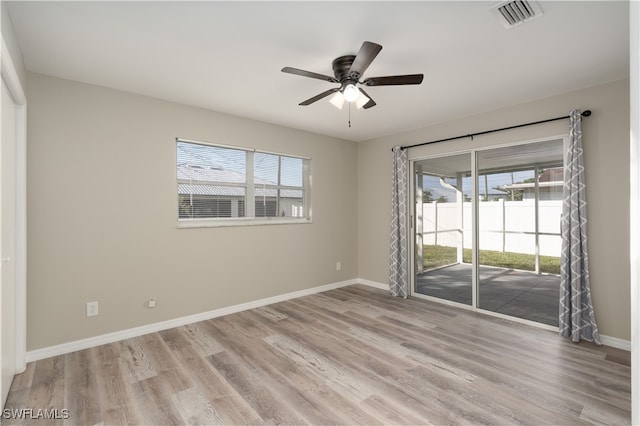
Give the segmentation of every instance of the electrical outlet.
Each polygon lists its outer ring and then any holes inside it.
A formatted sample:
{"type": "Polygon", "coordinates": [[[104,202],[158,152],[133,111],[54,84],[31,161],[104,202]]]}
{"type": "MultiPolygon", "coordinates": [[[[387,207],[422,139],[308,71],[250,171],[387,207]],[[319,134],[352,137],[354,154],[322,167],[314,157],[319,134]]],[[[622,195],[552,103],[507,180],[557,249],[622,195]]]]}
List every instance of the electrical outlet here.
{"type": "Polygon", "coordinates": [[[341,262],[336,262],[336,271],[340,271],[341,269],[341,262]]]}
{"type": "Polygon", "coordinates": [[[149,299],[147,302],[147,307],[150,308],[155,308],[156,306],[156,300],[154,299],[149,299]]]}
{"type": "Polygon", "coordinates": [[[95,302],[87,302],[86,307],[86,316],[88,317],[97,316],[99,313],[99,308],[98,301],[93,301],[95,302]]]}

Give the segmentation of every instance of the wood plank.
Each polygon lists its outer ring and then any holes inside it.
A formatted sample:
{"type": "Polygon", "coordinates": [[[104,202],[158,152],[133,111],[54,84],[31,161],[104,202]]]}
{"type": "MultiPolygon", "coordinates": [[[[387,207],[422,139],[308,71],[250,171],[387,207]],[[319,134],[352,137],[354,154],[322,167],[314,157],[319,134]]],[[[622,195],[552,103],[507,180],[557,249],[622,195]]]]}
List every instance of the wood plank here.
{"type": "Polygon", "coordinates": [[[64,421],[65,424],[95,424],[100,423],[103,416],[101,412],[100,396],[96,376],[96,366],[90,350],[83,350],[64,355],[65,365],[65,376],[64,380],[65,386],[65,399],[64,408],[69,409],[69,418],[64,421]]]}
{"type": "Polygon", "coordinates": [[[223,351],[225,349],[215,339],[214,337],[203,328],[203,323],[196,323],[177,328],[187,337],[191,343],[192,348],[193,347],[204,357],[223,351]]]}
{"type": "Polygon", "coordinates": [[[120,357],[120,346],[116,344],[105,344],[91,349],[96,371],[96,382],[100,397],[99,401],[103,417],[103,423],[107,424],[130,425],[137,425],[142,423],[142,418],[137,404],[133,403],[135,397],[129,378],[129,374],[120,357]]]}
{"type": "MultiPolygon", "coordinates": [[[[32,409],[35,414],[40,410],[62,410],[66,408],[64,399],[65,391],[65,356],[61,355],[40,361],[36,364],[27,406],[18,408],[25,408],[32,409]]],[[[46,421],[48,425],[63,425],[64,419],[51,419],[46,421]]],[[[33,419],[26,419],[25,424],[29,425],[37,423],[40,419],[37,418],[33,419]]]]}
{"type": "Polygon", "coordinates": [[[275,396],[269,386],[264,384],[256,377],[237,358],[235,359],[226,352],[223,352],[206,357],[209,361],[225,378],[234,388],[243,399],[251,406],[264,422],[275,424],[302,424],[306,423],[303,419],[296,414],[286,403],[275,396]]]}
{"type": "Polygon", "coordinates": [[[179,363],[184,366],[185,371],[205,398],[210,402],[220,418],[222,418],[225,424],[256,424],[260,422],[260,417],[249,405],[208,361],[201,356],[199,351],[191,347],[185,347],[175,351],[175,356],[179,363]]]}
{"type": "Polygon", "coordinates": [[[165,382],[162,373],[152,377],[138,381],[133,384],[135,398],[139,407],[143,424],[164,425],[175,425],[182,424],[182,417],[174,404],[172,398],[172,394],[169,390],[170,386],[165,382]]]}
{"type": "Polygon", "coordinates": [[[138,337],[135,338],[127,339],[117,343],[120,353],[120,357],[125,367],[125,371],[128,373],[129,381],[132,383],[150,378],[156,376],[157,374],[147,355],[142,346],[141,339],[138,337]]]}
{"type": "Polygon", "coordinates": [[[172,333],[166,333],[162,332],[140,336],[141,347],[145,357],[150,365],[157,375],[162,375],[164,384],[168,387],[168,391],[172,393],[180,392],[193,386],[193,382],[185,375],[183,366],[177,363],[165,341],[163,336],[171,341],[171,346],[179,348],[185,346],[175,342],[178,340],[185,341],[183,337],[178,338],[180,332],[172,333]],[[177,340],[171,340],[172,337],[177,340]]]}
{"type": "Polygon", "coordinates": [[[172,396],[174,402],[185,424],[192,425],[222,425],[226,424],[223,418],[214,407],[211,403],[202,393],[199,388],[194,386],[194,387],[178,392],[172,396]]]}

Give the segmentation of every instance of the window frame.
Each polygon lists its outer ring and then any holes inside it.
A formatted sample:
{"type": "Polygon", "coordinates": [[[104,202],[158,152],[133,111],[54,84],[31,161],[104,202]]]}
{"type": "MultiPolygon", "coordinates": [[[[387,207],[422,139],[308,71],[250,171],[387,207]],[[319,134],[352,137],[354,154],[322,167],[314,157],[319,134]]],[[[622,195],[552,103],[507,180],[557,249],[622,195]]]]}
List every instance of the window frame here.
{"type": "Polygon", "coordinates": [[[311,158],[297,155],[280,153],[252,148],[241,147],[181,138],[176,138],[174,147],[175,159],[174,163],[175,171],[175,181],[176,185],[174,194],[177,220],[176,218],[177,228],[192,228],[215,227],[263,225],[286,224],[301,224],[312,223],[311,194],[311,158]],[[232,183],[233,186],[239,186],[245,189],[244,208],[245,217],[205,218],[180,218],[180,201],[179,185],[186,183],[178,178],[178,167],[177,149],[178,143],[186,143],[218,148],[231,149],[245,152],[246,156],[245,184],[232,183]],[[302,187],[287,187],[279,184],[268,185],[269,188],[276,189],[279,195],[281,189],[293,189],[303,191],[303,217],[255,217],[255,191],[259,184],[255,184],[254,173],[254,153],[270,154],[278,156],[278,162],[281,163],[283,157],[299,159],[303,161],[302,187]]]}

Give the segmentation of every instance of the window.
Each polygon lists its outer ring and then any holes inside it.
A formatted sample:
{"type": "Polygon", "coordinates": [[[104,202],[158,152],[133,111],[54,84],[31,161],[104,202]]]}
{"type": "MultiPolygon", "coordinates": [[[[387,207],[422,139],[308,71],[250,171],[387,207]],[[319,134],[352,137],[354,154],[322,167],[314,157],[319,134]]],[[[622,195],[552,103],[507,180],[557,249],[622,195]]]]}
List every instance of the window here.
{"type": "Polygon", "coordinates": [[[306,222],[310,220],[309,183],[310,159],[232,147],[220,146],[178,139],[176,143],[176,163],[178,214],[178,226],[211,226],[243,224],[306,222]]]}

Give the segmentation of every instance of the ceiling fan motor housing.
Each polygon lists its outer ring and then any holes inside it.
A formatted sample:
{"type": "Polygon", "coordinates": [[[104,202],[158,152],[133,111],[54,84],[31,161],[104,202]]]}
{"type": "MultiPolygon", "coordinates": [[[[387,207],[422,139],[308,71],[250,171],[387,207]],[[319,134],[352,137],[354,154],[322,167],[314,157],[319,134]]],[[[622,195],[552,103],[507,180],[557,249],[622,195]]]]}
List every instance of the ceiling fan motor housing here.
{"type": "Polygon", "coordinates": [[[337,58],[332,62],[332,66],[335,76],[337,80],[344,84],[348,81],[354,84],[358,82],[359,75],[356,73],[350,74],[350,70],[356,56],[354,55],[346,55],[337,58]]]}

